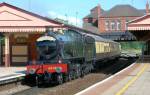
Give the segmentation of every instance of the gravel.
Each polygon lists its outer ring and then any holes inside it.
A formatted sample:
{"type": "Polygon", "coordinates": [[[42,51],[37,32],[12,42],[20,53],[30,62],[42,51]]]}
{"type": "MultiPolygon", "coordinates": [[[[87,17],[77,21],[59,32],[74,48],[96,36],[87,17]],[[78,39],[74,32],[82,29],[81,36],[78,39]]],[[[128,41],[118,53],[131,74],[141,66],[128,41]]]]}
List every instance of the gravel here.
{"type": "Polygon", "coordinates": [[[27,90],[26,90],[22,93],[23,92],[14,94],[12,95],[72,95],[92,85],[108,77],[107,75],[98,73],[93,73],[91,74],[90,74],[84,77],[85,78],[81,78],[74,80],[73,80],[69,82],[65,83],[64,84],[53,87],[43,88],[39,88],[35,87],[31,89],[27,90]],[[32,93],[33,92],[35,93],[32,93]]]}
{"type": "Polygon", "coordinates": [[[4,90],[0,91],[0,95],[13,95],[11,94],[16,93],[27,89],[31,89],[30,88],[29,86],[22,85],[18,85],[12,86],[11,84],[11,88],[9,87],[4,89],[6,90],[4,90]]]}

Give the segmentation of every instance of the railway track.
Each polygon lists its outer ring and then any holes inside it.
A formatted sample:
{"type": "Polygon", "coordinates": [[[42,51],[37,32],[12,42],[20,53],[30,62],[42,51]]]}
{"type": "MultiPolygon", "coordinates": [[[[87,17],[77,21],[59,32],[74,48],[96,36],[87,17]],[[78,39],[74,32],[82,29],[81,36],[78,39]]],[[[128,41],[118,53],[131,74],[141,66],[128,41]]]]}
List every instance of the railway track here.
{"type": "MultiPolygon", "coordinates": [[[[69,82],[65,83],[61,85],[56,86],[52,85],[44,86],[40,88],[36,87],[31,87],[24,85],[20,85],[20,84],[14,87],[13,91],[10,91],[11,93],[6,93],[5,91],[1,91],[0,95],[5,95],[9,94],[14,95],[72,95],[92,85],[118,72],[124,68],[125,68],[134,62],[134,60],[132,59],[127,59],[121,58],[116,62],[110,62],[111,65],[107,65],[102,68],[102,67],[98,70],[85,76],[85,77],[73,80],[69,82]],[[19,87],[19,91],[18,89],[19,87]]],[[[9,92],[9,91],[8,89],[7,92],[9,92]]]]}

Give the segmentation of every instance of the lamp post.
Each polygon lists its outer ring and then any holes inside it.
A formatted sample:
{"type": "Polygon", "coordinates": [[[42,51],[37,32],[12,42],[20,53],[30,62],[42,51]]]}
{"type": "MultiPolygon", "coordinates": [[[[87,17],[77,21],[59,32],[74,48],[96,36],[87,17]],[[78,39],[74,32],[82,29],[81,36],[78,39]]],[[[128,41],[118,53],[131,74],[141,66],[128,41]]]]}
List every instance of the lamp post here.
{"type": "Polygon", "coordinates": [[[3,57],[2,54],[3,56],[2,47],[2,41],[4,40],[2,35],[1,37],[0,35],[0,64],[1,66],[3,61],[3,57]]]}
{"type": "Polygon", "coordinates": [[[79,12],[76,12],[76,27],[78,23],[77,19],[78,13],[79,12]]]}

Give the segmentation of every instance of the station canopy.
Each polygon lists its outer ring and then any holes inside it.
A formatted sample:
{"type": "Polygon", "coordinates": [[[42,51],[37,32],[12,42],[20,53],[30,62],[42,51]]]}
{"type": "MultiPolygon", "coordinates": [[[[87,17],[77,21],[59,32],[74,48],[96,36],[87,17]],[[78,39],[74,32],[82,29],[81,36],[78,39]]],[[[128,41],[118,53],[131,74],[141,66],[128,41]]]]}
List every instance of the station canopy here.
{"type": "Polygon", "coordinates": [[[56,21],[41,16],[33,13],[11,5],[6,3],[1,3],[0,6],[0,32],[45,32],[47,26],[48,27],[59,27],[61,24],[56,21]]]}
{"type": "Polygon", "coordinates": [[[144,41],[146,41],[150,39],[150,14],[146,14],[148,15],[145,15],[136,19],[131,21],[127,23],[128,27],[127,25],[127,30],[133,34],[135,37],[136,35],[137,40],[144,41]]]}
{"type": "Polygon", "coordinates": [[[136,39],[136,37],[129,32],[125,31],[127,32],[106,32],[100,33],[100,36],[106,39],[108,39],[116,41],[135,41],[136,39]]]}

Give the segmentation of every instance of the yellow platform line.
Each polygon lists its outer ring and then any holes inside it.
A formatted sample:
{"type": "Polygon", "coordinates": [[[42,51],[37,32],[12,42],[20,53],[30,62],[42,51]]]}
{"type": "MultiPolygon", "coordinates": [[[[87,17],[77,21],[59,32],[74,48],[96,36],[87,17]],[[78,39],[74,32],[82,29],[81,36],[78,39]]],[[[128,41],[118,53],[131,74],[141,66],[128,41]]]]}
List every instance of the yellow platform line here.
{"type": "Polygon", "coordinates": [[[144,65],[140,71],[139,71],[137,75],[127,82],[127,84],[114,95],[123,95],[123,94],[129,87],[131,85],[143,74],[141,73],[145,73],[144,72],[148,66],[148,64],[144,64],[144,65]]]}

